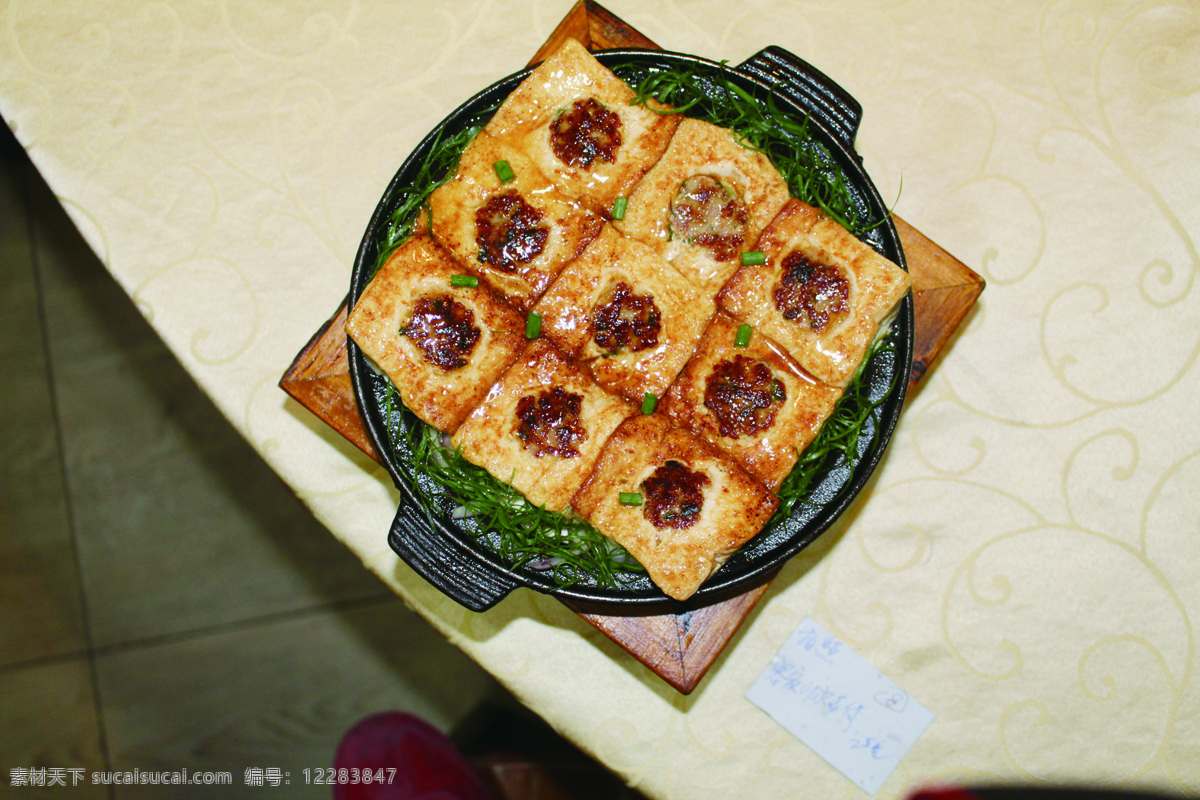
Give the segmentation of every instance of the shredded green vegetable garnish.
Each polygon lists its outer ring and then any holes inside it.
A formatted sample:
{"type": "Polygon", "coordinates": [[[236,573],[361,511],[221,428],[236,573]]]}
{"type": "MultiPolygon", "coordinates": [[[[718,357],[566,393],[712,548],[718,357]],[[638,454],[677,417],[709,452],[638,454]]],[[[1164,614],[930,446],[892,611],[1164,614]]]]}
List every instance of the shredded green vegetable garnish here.
{"type": "Polygon", "coordinates": [[[409,238],[412,233],[419,212],[427,206],[429,195],[454,174],[465,146],[477,135],[486,118],[466,127],[460,132],[435,141],[428,156],[420,166],[411,184],[397,189],[392,199],[397,204],[389,216],[372,275],[381,267],[393,250],[409,238]]]}
{"type": "MultiPolygon", "coordinates": [[[[644,575],[644,569],[629,554],[581,518],[536,507],[512,487],[467,461],[458,451],[443,444],[441,433],[406,414],[395,387],[387,382],[383,395],[383,408],[399,462],[408,470],[428,513],[452,516],[494,550],[516,570],[529,569],[546,572],[559,587],[591,582],[601,587],[617,588],[644,575]]],[[[680,112],[732,129],[743,145],[767,153],[786,180],[792,195],[818,207],[859,235],[873,226],[862,221],[839,168],[825,149],[808,134],[807,122],[782,114],[771,100],[760,102],[716,72],[703,74],[685,68],[665,69],[628,65],[613,70],[633,86],[640,104],[653,97],[680,112]]],[[[859,435],[890,391],[874,401],[862,367],[814,442],[800,455],[797,465],[778,491],[782,503],[768,526],[784,521],[798,504],[808,503],[813,490],[831,470],[858,461],[859,435]]],[[[376,262],[376,270],[411,233],[432,192],[453,175],[462,152],[494,111],[486,110],[461,132],[436,141],[410,186],[398,189],[376,262]]],[[[882,336],[867,355],[864,366],[878,353],[893,346],[882,336]]],[[[643,413],[654,411],[653,395],[643,399],[643,413]]],[[[527,334],[541,321],[528,319],[527,334]]],[[[614,217],[624,210],[614,206],[614,217]]]]}
{"type": "Polygon", "coordinates": [[[897,381],[902,379],[901,370],[894,374],[889,389],[873,399],[870,382],[865,379],[865,368],[878,354],[894,351],[895,343],[889,337],[879,336],[872,344],[857,373],[845,390],[832,415],[826,420],[814,441],[800,454],[796,465],[777,490],[781,503],[772,519],[771,523],[788,518],[798,503],[806,503],[820,477],[858,455],[861,434],[868,421],[877,415],[878,408],[892,393],[897,381]]]}

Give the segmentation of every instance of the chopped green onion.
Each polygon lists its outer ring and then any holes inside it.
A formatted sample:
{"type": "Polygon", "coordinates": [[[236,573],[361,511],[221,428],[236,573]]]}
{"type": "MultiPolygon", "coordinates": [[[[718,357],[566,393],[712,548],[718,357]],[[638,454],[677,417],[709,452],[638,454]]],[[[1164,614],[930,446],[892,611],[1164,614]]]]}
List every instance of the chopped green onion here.
{"type": "Polygon", "coordinates": [[[761,265],[766,263],[766,257],[764,252],[760,251],[746,251],[741,254],[741,265],[761,265]]]}
{"type": "Polygon", "coordinates": [[[641,407],[642,413],[646,415],[652,414],[656,408],[657,398],[655,394],[647,392],[644,395],[641,407]]]}
{"type": "Polygon", "coordinates": [[[623,197],[619,197],[615,199],[612,210],[612,220],[621,220],[624,218],[627,206],[627,198],[623,197]]]}
{"type": "Polygon", "coordinates": [[[478,279],[476,276],[456,274],[451,276],[450,281],[452,286],[459,287],[465,287],[474,288],[478,286],[478,279]]]}
{"type": "Polygon", "coordinates": [[[541,328],[541,317],[539,313],[530,312],[527,318],[525,333],[526,339],[534,339],[539,336],[541,328]]]}
{"type": "Polygon", "coordinates": [[[739,325],[734,342],[735,348],[744,348],[748,346],[750,342],[752,334],[752,326],[743,323],[739,325]]]}
{"type": "Polygon", "coordinates": [[[637,506],[642,505],[643,499],[641,494],[636,492],[620,492],[618,498],[620,505],[637,506]]]}
{"type": "Polygon", "coordinates": [[[494,163],[494,168],[498,178],[504,183],[509,183],[515,179],[515,175],[509,163],[505,160],[501,160],[494,163]]]}

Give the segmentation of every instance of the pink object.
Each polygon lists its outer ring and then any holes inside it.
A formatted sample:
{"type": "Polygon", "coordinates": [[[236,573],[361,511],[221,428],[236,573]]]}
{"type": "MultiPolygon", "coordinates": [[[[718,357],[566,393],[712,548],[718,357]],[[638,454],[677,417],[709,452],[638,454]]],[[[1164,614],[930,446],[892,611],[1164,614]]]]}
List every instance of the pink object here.
{"type": "Polygon", "coordinates": [[[367,717],[354,725],[344,736],[335,754],[334,767],[339,781],[333,788],[333,800],[493,800],[482,781],[450,740],[434,727],[413,715],[400,712],[386,712],[367,717]],[[343,771],[348,779],[358,776],[358,783],[342,781],[343,771]]]}

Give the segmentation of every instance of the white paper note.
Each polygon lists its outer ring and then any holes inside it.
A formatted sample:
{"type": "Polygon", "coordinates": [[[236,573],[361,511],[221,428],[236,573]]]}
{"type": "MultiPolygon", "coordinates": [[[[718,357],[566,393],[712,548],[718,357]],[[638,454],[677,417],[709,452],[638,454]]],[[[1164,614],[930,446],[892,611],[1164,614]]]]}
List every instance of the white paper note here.
{"type": "Polygon", "coordinates": [[[748,691],[747,698],[868,794],[874,795],[935,716],[811,618],[803,622],[748,691]]]}

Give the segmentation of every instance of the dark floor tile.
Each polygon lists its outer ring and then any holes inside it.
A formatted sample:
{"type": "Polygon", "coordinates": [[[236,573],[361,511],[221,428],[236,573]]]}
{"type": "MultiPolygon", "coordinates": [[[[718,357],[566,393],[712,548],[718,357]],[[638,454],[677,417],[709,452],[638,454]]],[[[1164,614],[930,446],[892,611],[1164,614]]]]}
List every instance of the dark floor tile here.
{"type": "Polygon", "coordinates": [[[56,385],[65,461],[94,642],[98,646],[190,630],[357,598],[387,596],[387,589],[329,534],[222,416],[173,357],[83,241],[54,199],[43,189],[34,193],[37,255],[44,289],[51,359],[56,385]]]}
{"type": "Polygon", "coordinates": [[[41,330],[38,291],[30,241],[25,188],[28,181],[36,178],[6,125],[0,132],[0,363],[5,364],[5,378],[0,383],[0,535],[0,666],[85,650],[80,599],[44,343],[41,330]]]}
{"type": "Polygon", "coordinates": [[[107,791],[90,783],[91,772],[105,769],[86,659],[78,659],[59,663],[22,668],[0,672],[0,766],[5,772],[0,778],[0,798],[37,796],[86,799],[107,797],[107,791]],[[23,778],[31,782],[46,781],[46,787],[12,785],[23,778]],[[14,775],[13,770],[43,770],[40,777],[28,772],[23,776],[14,775]],[[52,780],[50,769],[67,785],[48,785],[52,780]],[[77,786],[75,775],[67,770],[85,770],[77,786]]]}
{"type": "MultiPolygon", "coordinates": [[[[235,785],[221,797],[258,796],[278,789],[245,786],[247,768],[277,769],[290,778],[291,788],[279,796],[328,797],[328,788],[304,787],[304,769],[329,768],[339,739],[352,724],[370,713],[397,709],[411,712],[447,731],[483,700],[501,692],[489,676],[397,600],[346,612],[334,612],[99,657],[97,665],[110,751],[116,768],[231,771],[235,785]]],[[[155,786],[119,790],[118,798],[165,797],[171,793],[155,786]]]]}

